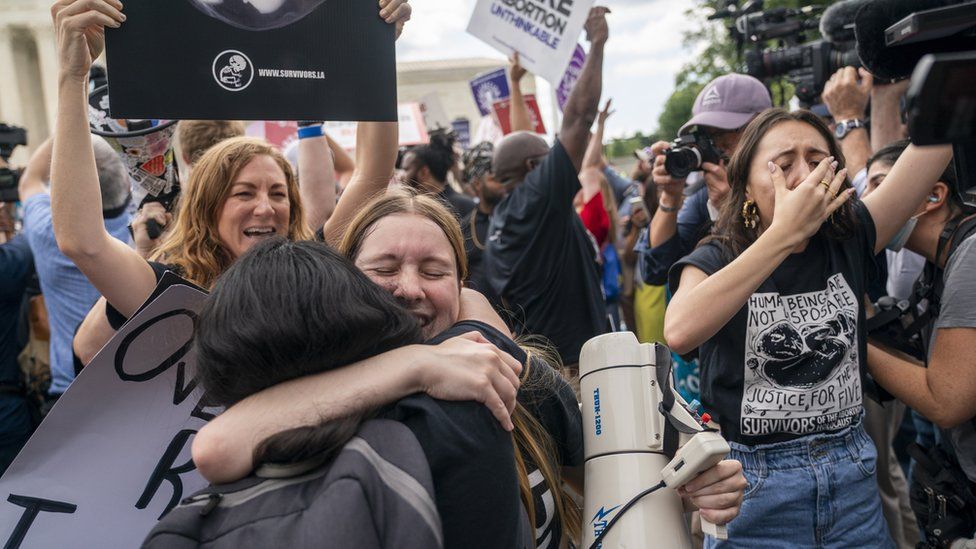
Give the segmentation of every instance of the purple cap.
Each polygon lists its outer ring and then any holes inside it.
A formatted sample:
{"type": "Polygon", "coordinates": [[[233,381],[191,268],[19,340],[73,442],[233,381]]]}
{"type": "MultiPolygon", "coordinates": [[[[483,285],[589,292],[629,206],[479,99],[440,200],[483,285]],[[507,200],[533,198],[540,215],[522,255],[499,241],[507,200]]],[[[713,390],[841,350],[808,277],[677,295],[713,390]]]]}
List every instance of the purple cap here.
{"type": "Polygon", "coordinates": [[[679,131],[679,136],[689,133],[694,126],[705,126],[728,130],[734,130],[743,127],[757,114],[773,106],[770,95],[763,83],[751,76],[740,74],[727,74],[713,80],[703,89],[697,97],[692,110],[693,116],[679,131]]]}

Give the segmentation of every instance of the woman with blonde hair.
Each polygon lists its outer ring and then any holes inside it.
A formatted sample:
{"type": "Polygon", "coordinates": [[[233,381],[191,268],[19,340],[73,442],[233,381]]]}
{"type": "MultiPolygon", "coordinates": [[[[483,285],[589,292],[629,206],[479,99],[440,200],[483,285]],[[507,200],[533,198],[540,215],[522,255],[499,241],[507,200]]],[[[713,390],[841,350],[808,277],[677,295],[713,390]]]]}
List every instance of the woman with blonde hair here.
{"type": "MultiPolygon", "coordinates": [[[[564,540],[578,540],[581,526],[579,510],[563,487],[563,482],[582,492],[582,429],[580,413],[573,390],[541,352],[516,344],[505,326],[483,297],[463,291],[466,261],[461,230],[452,213],[438,199],[396,189],[364,206],[349,226],[338,248],[369,278],[392,294],[420,323],[423,338],[430,344],[473,331],[523,363],[512,432],[522,506],[535,530],[537,547],[560,547],[564,540]],[[474,316],[481,320],[460,320],[474,316]]],[[[230,409],[198,433],[193,445],[194,460],[216,465],[202,470],[211,481],[228,482],[247,474],[252,468],[255,443],[272,434],[318,420],[315,407],[299,395],[314,394],[325,400],[345,398],[339,389],[309,378],[292,383],[288,390],[272,388],[230,409]],[[295,409],[305,409],[304,421],[292,424],[279,421],[283,411],[293,418],[295,409]]],[[[457,546],[465,531],[452,531],[449,517],[459,513],[472,518],[502,512],[480,499],[484,495],[466,485],[436,485],[441,460],[429,455],[441,512],[445,522],[445,547],[457,546]]],[[[722,523],[734,517],[741,486],[736,463],[725,462],[699,479],[711,492],[698,502],[711,509],[722,523]]],[[[406,394],[388,393],[383,398],[392,403],[406,394]]],[[[348,413],[363,411],[359,406],[348,413]]],[[[467,526],[485,526],[479,522],[467,526]]]]}
{"type": "MultiPolygon", "coordinates": [[[[297,180],[289,164],[275,148],[255,138],[235,138],[217,145],[202,156],[184,190],[176,224],[150,263],[105,231],[88,124],[87,83],[91,61],[101,53],[105,26],[118,27],[126,19],[117,0],[59,0],[52,8],[57,33],[60,62],[58,125],[55,132],[52,172],[52,209],[55,233],[60,249],[72,260],[107,301],[108,316],[116,329],[147,300],[164,272],[169,269],[206,289],[239,257],[257,243],[274,236],[297,240],[310,239],[313,233],[305,220],[297,180]]],[[[322,374],[333,386],[349,388],[351,394],[388,387],[430,392],[453,400],[476,400],[489,406],[499,421],[509,422],[519,364],[479,338],[457,338],[422,354],[414,347],[405,347],[363,361],[365,369],[385,372],[390,364],[410,364],[396,375],[385,375],[365,385],[362,376],[349,377],[339,370],[322,374]],[[412,375],[422,365],[423,376],[412,375]]],[[[397,123],[362,122],[358,128],[357,173],[324,230],[326,235],[337,234],[378,182],[387,183],[392,175],[397,143],[397,123]]],[[[326,416],[334,412],[338,418],[347,403],[334,400],[324,405],[326,416]]],[[[403,5],[406,0],[391,0],[385,9],[403,5]]],[[[101,337],[111,337],[111,327],[97,331],[101,337]]],[[[370,400],[359,394],[355,401],[370,400]]]]}

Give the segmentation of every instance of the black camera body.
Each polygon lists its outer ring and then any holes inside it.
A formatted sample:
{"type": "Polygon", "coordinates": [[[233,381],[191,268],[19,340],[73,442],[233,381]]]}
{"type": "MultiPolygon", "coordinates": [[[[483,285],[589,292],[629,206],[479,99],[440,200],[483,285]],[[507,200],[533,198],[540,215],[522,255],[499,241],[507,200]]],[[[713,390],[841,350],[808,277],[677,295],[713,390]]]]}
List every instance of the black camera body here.
{"type": "MultiPolygon", "coordinates": [[[[25,129],[0,123],[0,158],[7,162],[16,147],[27,144],[27,133],[25,129]]],[[[16,202],[18,198],[18,186],[22,171],[3,166],[0,170],[0,202],[16,202]]]]}
{"type": "Polygon", "coordinates": [[[795,87],[795,94],[802,104],[807,105],[815,103],[829,78],[839,69],[847,66],[860,67],[861,63],[854,45],[838,46],[823,39],[809,43],[781,48],[746,52],[745,56],[748,74],[762,80],[781,76],[785,76],[795,87]]]}
{"type": "Polygon", "coordinates": [[[702,170],[702,164],[706,162],[717,164],[721,161],[722,153],[715,145],[711,138],[703,132],[695,132],[679,137],[671,143],[670,149],[665,153],[665,168],[671,177],[678,179],[685,179],[690,173],[702,170]]]}

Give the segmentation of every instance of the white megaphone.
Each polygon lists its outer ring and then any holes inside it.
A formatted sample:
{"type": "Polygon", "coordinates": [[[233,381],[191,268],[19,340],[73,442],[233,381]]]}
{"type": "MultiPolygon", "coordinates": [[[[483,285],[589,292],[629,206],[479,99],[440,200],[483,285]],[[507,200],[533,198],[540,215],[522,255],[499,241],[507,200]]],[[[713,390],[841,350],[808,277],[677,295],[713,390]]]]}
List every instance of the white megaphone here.
{"type": "MultiPolygon", "coordinates": [[[[691,548],[691,538],[681,499],[674,490],[725,458],[730,450],[728,443],[715,431],[707,428],[701,418],[672,388],[670,351],[664,345],[640,344],[632,332],[617,332],[592,338],[582,348],[580,359],[580,384],[584,431],[585,473],[583,547],[622,548],[691,548]]],[[[703,522],[703,531],[720,539],[726,538],[725,529],[703,522]]]]}

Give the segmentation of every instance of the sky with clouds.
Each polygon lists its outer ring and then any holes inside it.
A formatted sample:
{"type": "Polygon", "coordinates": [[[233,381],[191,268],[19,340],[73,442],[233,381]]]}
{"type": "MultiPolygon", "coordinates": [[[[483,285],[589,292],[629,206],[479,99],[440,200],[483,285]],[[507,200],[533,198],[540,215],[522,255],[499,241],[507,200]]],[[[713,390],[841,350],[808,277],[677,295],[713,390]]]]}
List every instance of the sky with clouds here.
{"type": "MultiPolygon", "coordinates": [[[[604,72],[604,98],[612,97],[616,112],[607,123],[607,137],[628,136],[639,130],[646,133],[654,130],[665,101],[673,90],[674,76],[681,66],[692,59],[693,53],[682,45],[682,33],[694,25],[684,14],[694,0],[605,0],[599,3],[609,7],[610,40],[607,45],[604,72]]],[[[413,16],[398,43],[398,60],[415,61],[471,57],[493,57],[501,59],[502,55],[465,31],[476,0],[410,0],[413,10],[413,16]]]]}

